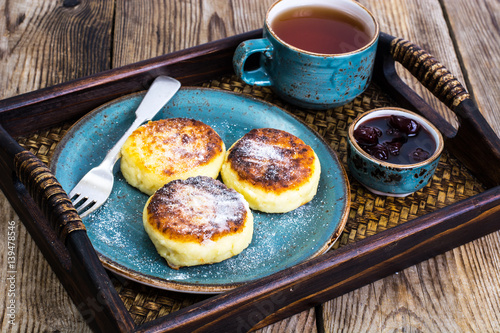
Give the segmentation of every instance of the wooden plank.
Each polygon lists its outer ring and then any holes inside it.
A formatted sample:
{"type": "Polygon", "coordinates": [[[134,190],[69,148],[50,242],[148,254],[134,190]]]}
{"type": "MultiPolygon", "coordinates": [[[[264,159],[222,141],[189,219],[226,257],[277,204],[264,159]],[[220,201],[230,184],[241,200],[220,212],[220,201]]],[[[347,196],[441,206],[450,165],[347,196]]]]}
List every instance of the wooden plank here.
{"type": "MultiPolygon", "coordinates": [[[[442,13],[440,5],[438,0],[426,0],[417,2],[409,0],[391,0],[387,1],[363,0],[359,2],[371,10],[378,20],[382,31],[397,37],[403,38],[412,42],[418,45],[431,54],[442,63],[457,77],[460,82],[464,83],[464,79],[457,59],[453,52],[453,42],[448,33],[448,29],[442,13]]],[[[456,118],[447,108],[428,91],[406,70],[398,65],[398,73],[402,79],[430,104],[435,109],[439,112],[453,125],[457,126],[456,118]]]]}
{"type": "Polygon", "coordinates": [[[4,24],[0,25],[2,42],[0,46],[0,76],[7,79],[0,80],[0,98],[4,98],[49,86],[108,69],[111,63],[110,55],[113,6],[113,1],[103,0],[90,2],[70,1],[47,2],[43,1],[33,1],[29,3],[19,2],[8,2],[2,11],[4,24]]]}
{"type": "Polygon", "coordinates": [[[217,0],[198,0],[194,1],[144,1],[140,2],[122,1],[117,1],[116,32],[116,37],[114,41],[113,67],[117,67],[202,44],[249,31],[262,28],[266,10],[275,1],[271,0],[250,1],[242,0],[231,1],[217,0]]]}
{"type": "MultiPolygon", "coordinates": [[[[323,308],[324,332],[337,332],[339,327],[346,331],[409,331],[432,332],[491,332],[500,330],[500,302],[498,280],[500,276],[500,262],[498,254],[500,249],[500,234],[496,232],[452,250],[361,288],[326,303],[323,308]]],[[[470,84],[479,107],[496,132],[500,134],[500,127],[496,121],[500,94],[498,80],[498,56],[498,26],[494,26],[498,19],[498,3],[493,1],[466,2],[444,1],[446,12],[442,13],[439,1],[380,1],[362,0],[379,18],[382,30],[389,33],[409,40],[421,46],[443,63],[464,84],[470,84]],[[454,42],[449,34],[446,19],[450,20],[465,67],[467,77],[462,74],[459,58],[453,54],[454,42]],[[476,52],[479,43],[483,52],[476,52]]],[[[398,72],[407,83],[433,106],[445,114],[448,112],[403,69],[398,72]]]]}
{"type": "Polygon", "coordinates": [[[498,87],[500,87],[500,68],[499,64],[500,44],[500,2],[492,0],[480,0],[473,2],[462,0],[444,0],[443,3],[447,19],[452,30],[458,53],[465,69],[471,92],[483,115],[499,136],[500,134],[500,119],[498,87]]]}
{"type": "MultiPolygon", "coordinates": [[[[0,99],[28,92],[108,69],[111,64],[111,38],[113,11],[113,1],[104,0],[96,1],[9,1],[1,3],[0,47],[0,99]]],[[[13,221],[17,230],[15,242],[16,250],[15,296],[16,316],[14,320],[15,326],[9,323],[9,317],[2,315],[0,326],[1,332],[26,332],[59,331],[88,332],[89,328],[48,264],[44,257],[2,193],[0,194],[1,235],[7,236],[7,222],[13,221]]],[[[0,260],[2,288],[0,294],[7,295],[6,271],[7,237],[0,237],[0,249],[4,250],[0,260]]],[[[9,298],[3,296],[0,307],[1,314],[6,314],[9,298]]]]}

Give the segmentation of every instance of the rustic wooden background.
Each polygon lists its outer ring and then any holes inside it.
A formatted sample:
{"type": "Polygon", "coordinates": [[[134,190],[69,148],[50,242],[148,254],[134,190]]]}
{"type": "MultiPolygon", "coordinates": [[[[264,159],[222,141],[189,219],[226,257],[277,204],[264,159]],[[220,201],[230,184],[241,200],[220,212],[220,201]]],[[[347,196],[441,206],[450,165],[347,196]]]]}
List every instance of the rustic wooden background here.
{"type": "MultiPolygon", "coordinates": [[[[266,9],[274,0],[150,0],[146,1],[102,0],[0,0],[0,98],[5,98],[156,56],[261,27],[266,9]]],[[[268,332],[500,332],[500,233],[496,232],[383,279],[261,330],[268,332]]],[[[378,17],[382,31],[410,40],[423,47],[443,63],[465,84],[496,133],[500,135],[500,2],[496,0],[361,0],[378,17]]],[[[5,198],[0,192],[0,308],[2,332],[85,332],[89,329],[5,198]],[[14,326],[7,322],[7,226],[9,221],[16,221],[17,231],[16,317],[14,326]]],[[[453,117],[405,72],[400,74],[418,92],[453,122],[453,117]]]]}

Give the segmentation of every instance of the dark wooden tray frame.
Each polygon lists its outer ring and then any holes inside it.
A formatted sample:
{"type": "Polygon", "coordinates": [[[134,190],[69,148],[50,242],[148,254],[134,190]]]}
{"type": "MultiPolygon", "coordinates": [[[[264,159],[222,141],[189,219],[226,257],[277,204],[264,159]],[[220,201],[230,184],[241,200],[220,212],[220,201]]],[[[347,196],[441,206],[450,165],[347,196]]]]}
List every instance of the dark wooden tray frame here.
{"type": "Polygon", "coordinates": [[[157,75],[175,76],[184,85],[193,85],[232,73],[231,59],[235,48],[242,40],[261,37],[261,29],[251,32],[166,55],[0,101],[0,186],[89,325],[96,331],[148,332],[247,331],[260,328],[353,290],[455,247],[500,229],[500,170],[494,166],[500,165],[500,141],[458,81],[435,59],[412,43],[381,33],[374,80],[402,106],[417,111],[433,121],[447,138],[446,148],[481,180],[487,191],[341,248],[225,293],[217,295],[158,319],[136,326],[110,281],[65,193],[45,165],[18,145],[14,137],[80,118],[83,114],[108,101],[123,95],[146,89],[157,75]],[[461,121],[458,131],[452,127],[398,77],[394,62],[399,62],[453,111],[461,121]]]}

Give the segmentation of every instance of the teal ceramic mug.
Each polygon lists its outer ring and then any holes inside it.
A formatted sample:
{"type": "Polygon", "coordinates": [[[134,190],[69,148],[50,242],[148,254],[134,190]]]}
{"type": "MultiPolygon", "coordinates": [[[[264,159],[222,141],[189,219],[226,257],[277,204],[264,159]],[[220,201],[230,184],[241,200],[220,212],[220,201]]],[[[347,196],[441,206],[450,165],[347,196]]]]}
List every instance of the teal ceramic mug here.
{"type": "Polygon", "coordinates": [[[269,86],[283,99],[293,104],[310,109],[326,109],[346,104],[362,93],[369,85],[372,75],[379,33],[379,26],[373,15],[364,7],[353,0],[312,0],[305,2],[301,0],[281,0],[274,3],[267,12],[263,32],[263,38],[244,41],[236,49],[233,59],[233,66],[236,73],[247,84],[261,86],[269,86]],[[260,54],[260,60],[257,68],[248,69],[246,65],[248,58],[255,53],[260,54]],[[279,26],[282,22],[290,24],[288,28],[279,26]],[[312,29],[316,23],[319,25],[316,30],[312,29]]]}

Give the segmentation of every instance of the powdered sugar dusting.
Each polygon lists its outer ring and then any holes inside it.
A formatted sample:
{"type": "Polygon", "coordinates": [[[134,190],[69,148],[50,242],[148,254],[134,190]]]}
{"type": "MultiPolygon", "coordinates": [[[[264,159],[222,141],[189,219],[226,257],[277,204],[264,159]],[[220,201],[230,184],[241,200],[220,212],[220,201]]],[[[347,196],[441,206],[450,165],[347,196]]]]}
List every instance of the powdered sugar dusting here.
{"type": "Polygon", "coordinates": [[[240,154],[245,155],[247,160],[263,161],[267,161],[272,160],[276,162],[283,161],[284,157],[282,153],[282,148],[271,144],[255,140],[245,140],[239,148],[240,154]]]}
{"type": "Polygon", "coordinates": [[[153,197],[150,205],[160,207],[155,209],[160,209],[168,213],[168,225],[174,225],[177,232],[183,234],[194,234],[203,236],[204,240],[210,239],[216,233],[229,231],[232,223],[240,223],[244,220],[246,211],[249,207],[242,195],[233,190],[228,188],[219,181],[205,176],[191,177],[186,180],[177,180],[168,184],[158,191],[153,197]]]}

